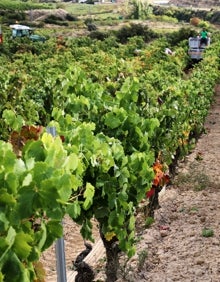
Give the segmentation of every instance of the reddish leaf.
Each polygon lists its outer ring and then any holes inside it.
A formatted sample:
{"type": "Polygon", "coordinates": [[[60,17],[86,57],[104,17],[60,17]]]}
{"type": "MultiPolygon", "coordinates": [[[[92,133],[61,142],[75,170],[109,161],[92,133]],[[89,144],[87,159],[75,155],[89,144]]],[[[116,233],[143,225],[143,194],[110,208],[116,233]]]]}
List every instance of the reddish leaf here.
{"type": "Polygon", "coordinates": [[[164,184],[168,184],[170,181],[170,176],[166,174],[165,174],[163,178],[164,182],[164,184]]]}
{"type": "Polygon", "coordinates": [[[23,147],[25,143],[25,138],[20,135],[21,134],[16,131],[13,131],[10,136],[9,142],[12,144],[14,152],[15,152],[15,154],[19,156],[20,155],[19,153],[23,147]]]}
{"type": "Polygon", "coordinates": [[[62,135],[60,135],[60,139],[62,140],[63,143],[65,141],[65,137],[62,135]]]}
{"type": "Polygon", "coordinates": [[[159,160],[156,160],[156,161],[153,166],[153,169],[156,173],[158,171],[162,171],[163,166],[162,165],[159,160]]]}
{"type": "Polygon", "coordinates": [[[14,131],[11,134],[9,140],[13,147],[13,149],[17,156],[20,156],[22,148],[28,140],[38,140],[43,128],[42,126],[31,126],[25,125],[27,126],[23,126],[20,132],[14,131]]]}
{"type": "Polygon", "coordinates": [[[153,185],[158,186],[160,186],[161,182],[162,178],[163,180],[164,174],[162,171],[157,171],[155,177],[153,181],[153,185]]]}
{"type": "Polygon", "coordinates": [[[42,127],[40,126],[23,126],[21,130],[20,135],[24,137],[27,140],[38,140],[40,134],[42,130],[42,127]]]}
{"type": "Polygon", "coordinates": [[[154,196],[155,192],[155,188],[153,187],[152,186],[151,190],[150,190],[146,193],[146,197],[148,198],[152,198],[150,197],[154,196]]]}
{"type": "Polygon", "coordinates": [[[159,162],[161,161],[157,160],[156,161],[153,166],[153,168],[155,175],[153,182],[153,185],[157,187],[162,186],[163,186],[169,182],[170,180],[169,176],[163,172],[163,165],[159,162]]]}

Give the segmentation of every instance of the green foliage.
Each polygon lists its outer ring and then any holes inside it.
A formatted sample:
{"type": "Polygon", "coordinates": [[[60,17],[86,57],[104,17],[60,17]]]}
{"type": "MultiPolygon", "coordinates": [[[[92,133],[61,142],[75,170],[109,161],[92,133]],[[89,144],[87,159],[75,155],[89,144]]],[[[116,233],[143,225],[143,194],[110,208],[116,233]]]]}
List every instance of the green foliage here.
{"type": "Polygon", "coordinates": [[[17,277],[18,281],[33,281],[35,276],[32,263],[39,259],[40,254],[43,250],[51,245],[54,240],[62,235],[62,230],[60,222],[64,215],[66,203],[72,192],[75,180],[72,176],[72,170],[77,168],[70,166],[67,153],[63,148],[59,137],[55,139],[45,133],[39,141],[27,143],[20,159],[18,159],[14,153],[10,144],[1,141],[0,145],[1,155],[0,163],[2,168],[1,172],[0,223],[1,234],[0,257],[0,265],[1,273],[8,279],[15,282],[14,277],[17,277]]]}
{"type": "Polygon", "coordinates": [[[46,3],[34,3],[31,1],[23,2],[25,1],[13,0],[1,0],[0,7],[1,10],[21,11],[33,9],[51,9],[51,5],[50,5],[46,3]]]}
{"type": "Polygon", "coordinates": [[[148,228],[154,223],[154,218],[150,217],[147,217],[145,221],[145,227],[148,228]]]}
{"type": "Polygon", "coordinates": [[[189,151],[191,138],[200,133],[213,98],[213,88],[219,76],[219,45],[217,41],[208,48],[203,60],[195,66],[190,76],[186,79],[184,72],[188,63],[188,56],[184,46],[189,30],[184,30],[175,34],[176,42],[171,42],[172,35],[152,41],[153,33],[146,27],[137,25],[128,27],[117,33],[117,39],[112,35],[99,41],[88,37],[49,40],[43,44],[33,45],[24,41],[7,41],[4,54],[0,55],[5,63],[1,65],[1,111],[0,134],[5,141],[0,140],[0,180],[1,184],[0,197],[0,275],[11,281],[13,274],[18,273],[18,281],[33,281],[35,277],[34,264],[39,258],[41,252],[50,246],[54,240],[62,235],[62,227],[60,223],[65,214],[69,214],[73,220],[82,225],[81,233],[84,238],[92,240],[92,227],[91,220],[94,216],[98,221],[103,234],[114,234],[118,239],[120,248],[131,256],[135,251],[135,209],[151,187],[154,176],[152,166],[156,158],[160,155],[164,164],[168,166],[172,164],[175,156],[181,157],[189,151]],[[43,130],[43,134],[27,135],[27,129],[34,131],[32,124],[56,127],[58,137],[53,137],[43,130]],[[167,56],[163,51],[169,44],[173,44],[175,56],[167,56]],[[139,53],[134,52],[136,48],[140,48],[139,53]],[[148,38],[152,43],[147,45],[148,38]]]}
{"type": "Polygon", "coordinates": [[[142,19],[142,20],[146,19],[148,15],[152,13],[152,10],[147,1],[133,0],[129,2],[129,3],[131,7],[131,15],[130,13],[129,18],[136,19],[142,19]]]}
{"type": "Polygon", "coordinates": [[[21,11],[19,12],[16,10],[8,9],[10,10],[4,10],[0,12],[0,13],[2,17],[1,22],[2,20],[2,23],[12,24],[16,22],[17,21],[19,21],[20,22],[25,20],[26,18],[26,17],[25,13],[21,11]]]}
{"type": "Polygon", "coordinates": [[[92,31],[89,35],[89,36],[91,39],[95,39],[103,41],[108,37],[108,34],[107,33],[96,30],[97,31],[92,31]]]}
{"type": "Polygon", "coordinates": [[[200,21],[198,25],[198,27],[202,28],[206,28],[206,29],[210,28],[210,24],[206,21],[200,21]]]}
{"type": "Polygon", "coordinates": [[[213,237],[214,235],[214,231],[212,229],[204,228],[202,231],[202,236],[207,238],[208,237],[213,237]]]}
{"type": "Polygon", "coordinates": [[[171,46],[174,46],[180,43],[184,40],[188,40],[189,37],[191,37],[195,36],[195,31],[187,28],[182,28],[177,31],[172,32],[166,35],[167,40],[171,46]]]}
{"type": "Polygon", "coordinates": [[[172,23],[178,23],[178,20],[174,17],[169,16],[165,15],[150,15],[149,18],[150,20],[157,21],[172,23]]]}
{"type": "MultiPolygon", "coordinates": [[[[53,24],[63,26],[68,26],[68,22],[63,20],[61,17],[54,15],[50,15],[46,17],[44,21],[45,23],[49,24],[53,24]]],[[[72,21],[72,18],[71,19],[72,21]]]]}
{"type": "Polygon", "coordinates": [[[138,270],[140,271],[142,270],[146,260],[148,256],[148,252],[145,250],[141,251],[138,255],[138,270]]]}
{"type": "Polygon", "coordinates": [[[208,21],[212,23],[218,24],[219,22],[219,11],[216,9],[206,10],[196,9],[198,10],[176,7],[166,7],[158,6],[154,5],[153,7],[152,5],[153,12],[152,10],[153,15],[158,16],[166,16],[174,18],[176,18],[179,22],[182,21],[189,23],[191,18],[197,17],[198,18],[203,19],[203,21],[208,21]]]}
{"type": "Polygon", "coordinates": [[[148,28],[148,26],[144,26],[140,24],[130,24],[132,25],[125,26],[118,30],[115,34],[119,42],[125,44],[123,43],[127,43],[129,38],[136,36],[142,36],[145,42],[148,42],[157,37],[157,36],[153,31],[148,28]]]}

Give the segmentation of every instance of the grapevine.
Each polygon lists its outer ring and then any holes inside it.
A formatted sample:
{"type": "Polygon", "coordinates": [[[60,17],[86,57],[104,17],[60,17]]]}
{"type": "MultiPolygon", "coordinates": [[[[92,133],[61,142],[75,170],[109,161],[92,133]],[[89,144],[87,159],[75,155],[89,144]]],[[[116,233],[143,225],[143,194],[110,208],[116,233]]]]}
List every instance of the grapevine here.
{"type": "MultiPolygon", "coordinates": [[[[2,94],[0,131],[3,137],[0,143],[1,188],[0,193],[0,281],[35,281],[37,277],[36,265],[42,252],[50,246],[58,238],[62,236],[62,219],[67,213],[76,222],[80,224],[83,238],[92,240],[92,218],[96,218],[99,224],[101,236],[107,249],[117,242],[117,248],[131,256],[135,254],[135,216],[138,205],[145,198],[149,199],[152,214],[155,206],[151,200],[157,198],[159,191],[170,180],[165,170],[171,166],[176,158],[181,158],[190,151],[195,141],[192,137],[201,133],[204,121],[213,98],[213,89],[219,74],[219,47],[214,44],[207,53],[207,57],[196,66],[188,80],[184,76],[184,70],[187,65],[187,55],[182,47],[176,47],[176,55],[168,58],[163,51],[167,42],[159,39],[147,46],[139,56],[133,55],[130,44],[119,46],[114,44],[105,52],[108,41],[98,45],[90,39],[81,40],[77,46],[77,40],[69,41],[61,51],[56,42],[48,42],[48,54],[41,52],[38,56],[28,53],[14,55],[11,64],[6,64],[0,81],[2,90],[2,94]],[[58,134],[55,138],[46,132],[46,126],[54,126],[58,134]],[[80,55],[77,61],[74,54],[80,55]]],[[[117,266],[118,253],[114,252],[113,260],[117,266]]],[[[107,273],[112,262],[110,256],[107,262],[107,273]]]]}

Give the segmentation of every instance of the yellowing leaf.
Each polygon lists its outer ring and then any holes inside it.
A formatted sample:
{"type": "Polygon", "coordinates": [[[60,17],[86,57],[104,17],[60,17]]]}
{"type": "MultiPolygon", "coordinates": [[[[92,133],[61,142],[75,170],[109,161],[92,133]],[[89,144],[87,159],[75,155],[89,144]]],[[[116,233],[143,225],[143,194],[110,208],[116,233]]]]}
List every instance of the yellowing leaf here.
{"type": "Polygon", "coordinates": [[[112,232],[108,232],[105,234],[105,238],[107,241],[111,241],[116,235],[113,231],[112,232]]]}
{"type": "Polygon", "coordinates": [[[64,168],[65,166],[65,169],[70,170],[74,170],[72,171],[76,170],[78,166],[79,160],[78,156],[74,153],[72,153],[72,154],[67,157],[66,157],[65,161],[63,165],[64,168]]]}
{"type": "Polygon", "coordinates": [[[48,133],[44,133],[42,137],[42,141],[47,149],[48,148],[49,148],[54,141],[54,137],[50,134],[48,133]]]}

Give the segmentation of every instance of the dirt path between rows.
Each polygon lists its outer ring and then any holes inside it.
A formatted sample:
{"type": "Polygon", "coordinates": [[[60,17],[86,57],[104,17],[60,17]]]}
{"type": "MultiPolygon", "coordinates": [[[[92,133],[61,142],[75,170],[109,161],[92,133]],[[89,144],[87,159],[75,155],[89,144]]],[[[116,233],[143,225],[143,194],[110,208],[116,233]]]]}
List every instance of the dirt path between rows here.
{"type": "MultiPolygon", "coordinates": [[[[155,221],[149,228],[138,232],[137,253],[128,262],[124,256],[121,257],[121,267],[118,282],[141,282],[145,281],[154,282],[220,282],[220,171],[219,167],[220,161],[220,85],[218,85],[211,109],[205,123],[205,132],[199,139],[195,149],[184,161],[179,164],[178,172],[174,180],[172,185],[167,187],[166,192],[160,196],[160,202],[161,208],[155,212],[155,221]]],[[[65,256],[66,256],[67,272],[71,270],[72,262],[84,247],[79,231],[79,227],[67,218],[64,222],[65,256]]],[[[55,248],[54,246],[44,253],[41,260],[47,272],[47,277],[46,282],[56,282],[56,267],[55,248]]],[[[96,269],[96,281],[100,282],[105,281],[104,269],[103,262],[96,269]]],[[[95,229],[95,237],[98,233],[95,229]]]]}

